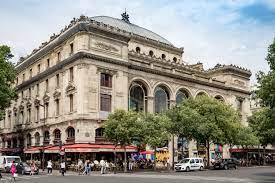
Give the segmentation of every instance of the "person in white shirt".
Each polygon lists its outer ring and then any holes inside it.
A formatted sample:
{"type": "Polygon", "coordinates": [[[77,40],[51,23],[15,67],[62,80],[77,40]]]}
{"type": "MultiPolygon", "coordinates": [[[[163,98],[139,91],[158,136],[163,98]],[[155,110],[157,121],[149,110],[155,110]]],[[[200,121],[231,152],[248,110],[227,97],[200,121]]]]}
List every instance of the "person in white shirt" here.
{"type": "Polygon", "coordinates": [[[101,168],[101,174],[105,174],[106,170],[106,163],[104,159],[105,158],[102,158],[99,163],[99,164],[101,168]]]}
{"type": "Polygon", "coordinates": [[[83,163],[81,159],[78,159],[78,162],[77,167],[79,175],[80,175],[81,171],[83,167],[83,163]]]}
{"type": "Polygon", "coordinates": [[[47,163],[48,174],[52,174],[52,163],[50,159],[47,163]]]}
{"type": "Polygon", "coordinates": [[[64,177],[64,175],[66,168],[65,161],[62,161],[60,165],[61,169],[61,173],[64,177]]]}

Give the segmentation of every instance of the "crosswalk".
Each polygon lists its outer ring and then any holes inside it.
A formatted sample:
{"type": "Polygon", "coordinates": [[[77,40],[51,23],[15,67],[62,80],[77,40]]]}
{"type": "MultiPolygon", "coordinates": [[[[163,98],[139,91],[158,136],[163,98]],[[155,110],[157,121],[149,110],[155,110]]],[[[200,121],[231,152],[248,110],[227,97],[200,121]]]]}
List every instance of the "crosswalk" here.
{"type": "MultiPolygon", "coordinates": [[[[27,175],[19,175],[17,178],[16,176],[16,180],[26,180],[37,179],[46,177],[49,175],[35,175],[31,176],[27,175]]],[[[10,176],[5,176],[5,175],[1,178],[0,183],[3,182],[12,182],[11,179],[13,178],[10,176]]]]}

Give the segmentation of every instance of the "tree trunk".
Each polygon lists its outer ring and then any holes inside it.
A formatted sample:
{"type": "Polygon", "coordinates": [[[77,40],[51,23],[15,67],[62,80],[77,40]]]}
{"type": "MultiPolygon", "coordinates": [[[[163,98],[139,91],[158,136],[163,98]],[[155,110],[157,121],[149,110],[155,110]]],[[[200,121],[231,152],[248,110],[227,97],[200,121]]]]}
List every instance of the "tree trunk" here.
{"type": "Polygon", "coordinates": [[[154,171],[158,170],[157,169],[156,166],[157,162],[156,153],[156,148],[154,148],[154,171]]]}
{"type": "Polygon", "coordinates": [[[248,148],[246,146],[247,151],[246,156],[246,163],[247,161],[246,165],[248,168],[249,164],[248,152],[248,148]]]}
{"type": "MultiPolygon", "coordinates": [[[[174,145],[174,136],[172,136],[172,160],[170,161],[171,163],[171,169],[174,170],[174,150],[175,152],[174,145]]],[[[168,165],[168,167],[169,167],[169,166],[168,165]]]]}
{"type": "Polygon", "coordinates": [[[124,147],[124,171],[126,174],[127,170],[127,159],[126,148],[126,144],[124,147]]]}
{"type": "Polygon", "coordinates": [[[258,163],[259,167],[261,164],[260,151],[260,146],[258,144],[258,163]]]}
{"type": "Polygon", "coordinates": [[[266,165],[266,154],[265,156],[266,152],[265,154],[266,146],[264,144],[263,149],[263,165],[266,165]]]}
{"type": "Polygon", "coordinates": [[[116,150],[116,146],[115,144],[114,155],[114,163],[115,165],[114,170],[114,174],[116,174],[117,170],[117,163],[116,150]]]}
{"type": "Polygon", "coordinates": [[[210,151],[210,145],[208,139],[206,142],[207,156],[207,167],[211,166],[210,165],[210,154],[209,149],[210,151]]]}

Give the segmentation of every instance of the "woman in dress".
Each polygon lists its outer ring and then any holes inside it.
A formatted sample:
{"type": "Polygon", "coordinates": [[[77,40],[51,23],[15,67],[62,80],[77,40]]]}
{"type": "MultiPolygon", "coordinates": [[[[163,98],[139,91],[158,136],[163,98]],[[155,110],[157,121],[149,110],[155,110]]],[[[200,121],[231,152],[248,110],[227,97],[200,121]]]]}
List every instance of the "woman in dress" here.
{"type": "Polygon", "coordinates": [[[16,166],[14,161],[13,160],[10,171],[12,176],[13,182],[15,182],[15,179],[16,175],[15,177],[16,173],[16,166]]]}

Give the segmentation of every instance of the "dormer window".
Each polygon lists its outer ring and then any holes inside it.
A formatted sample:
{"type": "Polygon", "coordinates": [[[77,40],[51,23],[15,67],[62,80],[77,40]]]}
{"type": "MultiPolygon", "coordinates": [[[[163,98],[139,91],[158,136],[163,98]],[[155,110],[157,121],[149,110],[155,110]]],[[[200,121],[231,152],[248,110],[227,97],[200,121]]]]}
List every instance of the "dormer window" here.
{"type": "Polygon", "coordinates": [[[139,53],[140,53],[140,47],[136,47],[136,52],[139,53]]]}
{"type": "Polygon", "coordinates": [[[175,56],[173,59],[174,62],[177,62],[177,58],[175,56]]]}
{"type": "Polygon", "coordinates": [[[150,49],[149,54],[152,58],[154,56],[154,52],[151,50],[150,49]]]}
{"type": "Polygon", "coordinates": [[[72,42],[70,45],[70,54],[71,56],[74,52],[74,46],[72,42]]]}
{"type": "Polygon", "coordinates": [[[161,58],[164,59],[162,60],[166,59],[166,55],[164,54],[163,53],[161,58]]]}
{"type": "Polygon", "coordinates": [[[57,57],[58,63],[61,59],[61,53],[59,51],[57,54],[57,57]]]}

